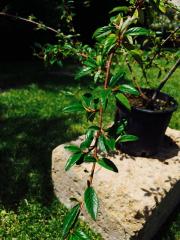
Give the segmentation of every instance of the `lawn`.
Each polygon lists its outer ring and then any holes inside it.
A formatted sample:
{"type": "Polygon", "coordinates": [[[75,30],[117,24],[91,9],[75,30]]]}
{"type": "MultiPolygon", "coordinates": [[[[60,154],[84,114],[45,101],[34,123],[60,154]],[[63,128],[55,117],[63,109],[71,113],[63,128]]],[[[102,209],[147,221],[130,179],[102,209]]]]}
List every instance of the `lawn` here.
{"type": "MultiPolygon", "coordinates": [[[[0,63],[0,161],[0,239],[5,240],[15,239],[22,240],[45,239],[61,239],[62,222],[67,210],[56,198],[53,194],[53,187],[51,181],[51,154],[53,149],[57,146],[74,138],[83,133],[86,123],[84,123],[84,116],[78,115],[63,114],[62,109],[69,104],[80,98],[81,93],[88,90],[87,79],[78,82],[73,79],[72,73],[75,67],[71,65],[57,71],[57,69],[44,69],[43,65],[39,62],[27,63],[18,62],[20,63],[0,63]]],[[[180,210],[177,208],[155,239],[176,240],[180,239],[180,210]]],[[[179,69],[173,76],[165,90],[173,96],[180,102],[180,96],[177,91],[180,87],[178,79],[179,69]]],[[[172,128],[180,129],[180,111],[177,111],[174,115],[170,124],[172,128]]],[[[91,239],[101,239],[100,236],[92,232],[86,224],[80,222],[79,227],[84,229],[91,239]]],[[[108,120],[113,113],[110,112],[108,120]]]]}

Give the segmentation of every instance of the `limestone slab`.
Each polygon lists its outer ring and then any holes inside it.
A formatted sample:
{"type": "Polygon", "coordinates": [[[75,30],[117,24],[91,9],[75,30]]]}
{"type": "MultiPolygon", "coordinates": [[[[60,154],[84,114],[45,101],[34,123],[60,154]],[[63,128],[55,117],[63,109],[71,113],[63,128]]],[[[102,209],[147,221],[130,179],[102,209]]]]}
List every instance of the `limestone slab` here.
{"type": "MultiPolygon", "coordinates": [[[[166,134],[166,139],[161,148],[160,153],[150,158],[138,157],[132,157],[119,152],[119,151],[108,157],[114,162],[118,169],[118,173],[112,172],[98,166],[96,168],[93,183],[100,201],[100,207],[97,221],[95,223],[84,210],[82,214],[82,218],[89,223],[92,228],[101,234],[105,240],[121,240],[138,239],[149,240],[153,237],[160,227],[165,221],[169,215],[180,201],[180,131],[175,130],[168,128],[166,134]]],[[[76,197],[81,199],[86,188],[86,184],[92,164],[88,164],[76,165],[66,172],[63,169],[70,154],[64,147],[67,143],[59,146],[53,150],[52,157],[52,179],[55,193],[59,200],[68,207],[71,207],[73,203],[70,201],[70,197],[76,197]]],[[[70,143],[79,145],[83,139],[83,136],[70,143]]]]}

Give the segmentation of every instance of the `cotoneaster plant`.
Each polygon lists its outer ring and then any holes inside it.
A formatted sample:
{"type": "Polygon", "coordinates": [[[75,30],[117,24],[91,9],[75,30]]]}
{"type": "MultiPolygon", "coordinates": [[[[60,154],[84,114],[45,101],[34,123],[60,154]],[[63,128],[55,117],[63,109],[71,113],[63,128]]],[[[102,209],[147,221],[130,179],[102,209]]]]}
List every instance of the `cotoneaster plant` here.
{"type": "MultiPolygon", "coordinates": [[[[79,234],[76,229],[77,220],[80,215],[82,208],[85,208],[94,221],[98,217],[99,200],[96,191],[93,186],[93,179],[96,166],[99,165],[106,170],[112,171],[116,174],[118,170],[114,163],[107,157],[101,157],[105,153],[109,153],[115,151],[117,143],[137,140],[136,136],[126,134],[125,129],[126,121],[121,121],[116,127],[115,134],[112,134],[112,127],[104,123],[104,117],[107,111],[107,107],[109,103],[114,105],[119,102],[130,111],[131,107],[126,94],[134,95],[136,96],[140,95],[149,104],[155,99],[150,99],[144,94],[135,78],[133,74],[133,68],[131,64],[132,60],[138,63],[141,69],[143,78],[147,81],[146,67],[151,66],[155,57],[159,54],[161,45],[159,47],[157,51],[153,48],[149,55],[145,55],[145,60],[143,60],[142,51],[140,48],[139,40],[148,41],[157,41],[156,33],[154,33],[150,30],[137,25],[143,8],[146,1],[133,1],[129,8],[124,7],[120,7],[113,9],[112,13],[119,13],[111,17],[108,25],[99,28],[94,32],[93,37],[96,41],[94,47],[84,46],[79,53],[80,59],[83,66],[76,76],[77,79],[88,75],[94,80],[95,86],[95,91],[84,94],[80,102],[76,103],[65,108],[64,112],[68,113],[75,112],[84,112],[88,121],[93,124],[86,130],[85,139],[80,146],[70,145],[64,147],[72,153],[65,166],[65,170],[68,171],[76,164],[92,164],[91,172],[87,181],[87,186],[84,193],[82,193],[82,198],[69,212],[65,218],[62,233],[64,239],[89,239],[85,237],[78,238],[79,234]],[[123,83],[125,79],[125,74],[121,63],[126,64],[130,70],[134,86],[123,83]],[[124,15],[124,12],[129,13],[124,15]],[[96,119],[96,124],[93,123],[96,119]]],[[[165,3],[162,1],[152,1],[159,10],[165,11],[165,3]]]]}
{"type": "MultiPolygon", "coordinates": [[[[76,203],[65,217],[63,226],[62,239],[90,239],[87,235],[76,227],[78,218],[83,208],[85,208],[94,221],[98,217],[99,200],[96,191],[93,186],[93,179],[96,166],[99,165],[106,170],[118,173],[118,169],[114,163],[104,155],[108,156],[108,153],[115,151],[118,143],[138,140],[137,136],[126,134],[125,129],[126,121],[119,122],[115,128],[111,126],[114,116],[110,123],[105,123],[105,116],[108,110],[108,105],[119,103],[129,110],[131,110],[131,106],[126,95],[141,96],[150,106],[156,97],[155,95],[151,100],[144,94],[141,88],[141,84],[137,80],[133,71],[133,65],[138,64],[144,80],[148,84],[147,70],[154,65],[159,69],[159,77],[162,70],[154,61],[155,57],[162,53],[161,49],[168,39],[176,33],[179,29],[175,29],[165,41],[161,42],[160,36],[148,29],[143,27],[145,18],[146,11],[149,11],[150,17],[156,11],[165,13],[167,1],[161,0],[155,0],[151,1],[145,0],[131,0],[129,6],[118,6],[111,11],[111,17],[108,25],[98,28],[92,36],[95,42],[94,46],[85,45],[79,41],[73,25],[73,13],[65,8],[63,16],[68,24],[69,34],[64,34],[61,30],[57,30],[38,22],[31,16],[27,19],[15,16],[5,13],[0,14],[33,24],[39,29],[43,29],[51,31],[57,35],[58,43],[53,45],[48,44],[40,49],[41,51],[40,57],[44,59],[46,63],[54,64],[55,63],[62,64],[62,59],[67,57],[72,56],[80,62],[82,67],[76,76],[76,79],[87,76],[94,81],[94,90],[83,95],[80,101],[63,109],[64,113],[80,112],[84,112],[90,125],[85,132],[85,138],[80,146],[72,145],[67,145],[65,148],[72,153],[65,165],[65,170],[70,171],[72,167],[77,164],[92,164],[91,172],[87,180],[87,186],[80,201],[75,198],[76,203]],[[126,72],[123,67],[125,65],[131,73],[132,85],[126,84],[126,72]],[[143,47],[150,43],[151,45],[151,51],[143,51],[143,47]]],[[[177,62],[173,71],[168,75],[170,76],[179,63],[177,62]]],[[[67,1],[68,4],[73,4],[73,1],[67,1]]],[[[162,85],[167,81],[167,77],[162,85]]]]}

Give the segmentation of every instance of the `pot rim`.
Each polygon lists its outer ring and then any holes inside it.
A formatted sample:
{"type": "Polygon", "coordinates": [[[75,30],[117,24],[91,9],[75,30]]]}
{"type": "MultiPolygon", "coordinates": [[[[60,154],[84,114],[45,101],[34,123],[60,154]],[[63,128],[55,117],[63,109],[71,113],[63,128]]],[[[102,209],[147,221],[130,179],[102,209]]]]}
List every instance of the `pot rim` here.
{"type": "MultiPolygon", "coordinates": [[[[132,111],[132,110],[138,112],[148,113],[153,114],[161,114],[172,113],[176,111],[178,107],[178,103],[175,98],[170,95],[166,93],[162,92],[159,93],[159,94],[168,98],[172,103],[172,104],[169,108],[162,110],[153,110],[147,109],[136,107],[132,105],[131,104],[131,109],[130,111],[132,111]]],[[[142,90],[152,91],[156,90],[153,88],[142,88],[142,90]]],[[[117,106],[118,108],[118,105],[117,106]]]]}

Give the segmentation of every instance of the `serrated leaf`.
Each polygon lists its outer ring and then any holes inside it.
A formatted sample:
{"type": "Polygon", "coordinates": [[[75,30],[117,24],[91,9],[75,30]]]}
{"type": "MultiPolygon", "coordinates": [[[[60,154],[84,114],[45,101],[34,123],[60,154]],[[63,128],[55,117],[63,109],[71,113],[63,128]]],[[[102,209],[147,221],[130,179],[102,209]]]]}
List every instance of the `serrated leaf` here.
{"type": "Polygon", "coordinates": [[[110,34],[111,30],[111,26],[104,26],[99,28],[94,32],[94,33],[92,37],[93,38],[98,38],[96,39],[105,37],[110,34]]]}
{"type": "Polygon", "coordinates": [[[85,206],[88,212],[94,221],[95,220],[96,220],[98,212],[99,203],[97,195],[94,189],[92,188],[94,187],[89,187],[85,190],[84,197],[85,206]]]}
{"type": "Polygon", "coordinates": [[[66,216],[64,220],[63,226],[63,230],[62,234],[63,238],[67,237],[67,235],[68,235],[76,220],[80,211],[80,204],[78,204],[72,208],[66,216]]]}
{"type": "Polygon", "coordinates": [[[115,164],[110,160],[106,158],[102,158],[98,160],[97,163],[101,166],[111,171],[118,172],[118,170],[115,164]]]}
{"type": "Polygon", "coordinates": [[[76,153],[81,152],[81,150],[78,146],[72,145],[68,145],[64,147],[66,149],[71,152],[76,153]]]}
{"type": "Polygon", "coordinates": [[[112,48],[116,45],[117,36],[114,34],[110,34],[105,40],[103,46],[104,44],[103,52],[104,54],[108,54],[112,48]]]}
{"type": "Polygon", "coordinates": [[[121,92],[126,94],[127,93],[137,96],[139,95],[139,91],[132,86],[125,84],[121,85],[120,85],[119,89],[121,92]]]}
{"type": "Polygon", "coordinates": [[[62,110],[64,113],[79,112],[80,112],[84,111],[84,107],[81,105],[83,104],[77,103],[66,107],[62,110]]]}
{"type": "Polygon", "coordinates": [[[84,162],[88,162],[88,163],[92,162],[96,162],[96,160],[93,156],[89,155],[85,155],[84,160],[84,162]]]}
{"type": "Polygon", "coordinates": [[[111,77],[109,84],[109,86],[114,87],[119,81],[123,79],[125,74],[124,70],[120,69],[111,77]]]}
{"type": "Polygon", "coordinates": [[[79,158],[81,158],[83,154],[81,153],[76,153],[72,155],[71,155],[67,161],[65,167],[65,171],[67,171],[77,162],[79,162],[77,161],[81,159],[79,158]]]}
{"type": "Polygon", "coordinates": [[[138,137],[134,135],[126,134],[128,135],[124,135],[120,137],[118,141],[120,142],[124,142],[137,141],[138,139],[138,137]]]}
{"type": "Polygon", "coordinates": [[[117,93],[116,96],[117,100],[124,106],[128,109],[131,110],[131,107],[128,99],[127,98],[127,97],[120,93],[117,93]]]}
{"type": "Polygon", "coordinates": [[[140,27],[134,27],[132,28],[131,28],[126,31],[125,35],[134,36],[150,36],[151,34],[150,30],[148,29],[147,29],[140,27]]]}
{"type": "Polygon", "coordinates": [[[91,74],[92,70],[92,68],[90,67],[85,67],[81,69],[75,76],[75,78],[76,80],[91,74]]]}

